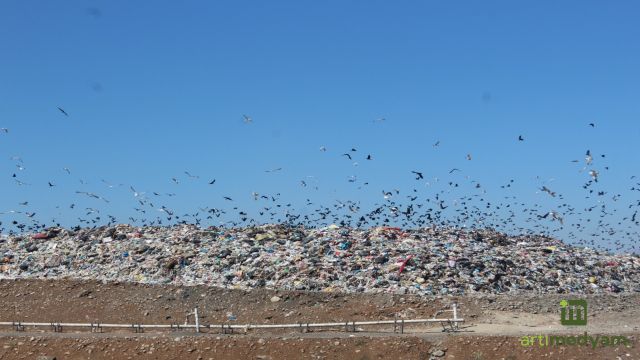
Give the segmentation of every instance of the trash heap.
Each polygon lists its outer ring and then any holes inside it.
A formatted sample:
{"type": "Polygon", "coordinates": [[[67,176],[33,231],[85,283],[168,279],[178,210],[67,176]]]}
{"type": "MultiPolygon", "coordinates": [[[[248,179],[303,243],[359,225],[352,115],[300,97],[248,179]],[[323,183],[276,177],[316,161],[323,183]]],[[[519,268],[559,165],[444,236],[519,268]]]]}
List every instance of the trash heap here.
{"type": "Polygon", "coordinates": [[[57,279],[70,278],[109,281],[183,285],[204,285],[243,289],[266,288],[272,289],[353,292],[387,292],[399,294],[442,295],[466,295],[480,293],[603,293],[640,292],[640,258],[636,255],[616,255],[585,248],[574,247],[545,236],[510,236],[489,229],[481,230],[446,228],[429,228],[410,230],[388,227],[357,229],[335,226],[312,229],[282,225],[269,225],[241,228],[202,228],[192,225],[165,227],[135,227],[128,225],[73,230],[53,228],[38,234],[2,235],[0,239],[0,278],[40,278],[57,279]]]}

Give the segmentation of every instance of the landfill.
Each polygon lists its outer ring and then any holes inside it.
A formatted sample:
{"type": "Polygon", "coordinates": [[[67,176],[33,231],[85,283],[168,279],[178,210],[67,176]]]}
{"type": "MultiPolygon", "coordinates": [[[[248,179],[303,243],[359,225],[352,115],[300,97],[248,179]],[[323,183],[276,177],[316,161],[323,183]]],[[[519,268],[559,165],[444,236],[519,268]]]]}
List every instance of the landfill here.
{"type": "Polygon", "coordinates": [[[194,225],[178,225],[170,227],[138,227],[123,225],[76,229],[50,228],[38,234],[5,234],[0,237],[0,279],[32,278],[49,279],[80,279],[110,282],[134,282],[151,284],[202,285],[249,290],[256,288],[333,292],[381,292],[397,294],[446,295],[541,293],[640,293],[640,257],[630,254],[614,254],[588,248],[571,246],[556,239],[540,235],[525,235],[513,236],[487,229],[436,228],[406,229],[387,227],[357,229],[332,225],[320,228],[305,228],[279,224],[239,228],[201,228],[194,225]]]}

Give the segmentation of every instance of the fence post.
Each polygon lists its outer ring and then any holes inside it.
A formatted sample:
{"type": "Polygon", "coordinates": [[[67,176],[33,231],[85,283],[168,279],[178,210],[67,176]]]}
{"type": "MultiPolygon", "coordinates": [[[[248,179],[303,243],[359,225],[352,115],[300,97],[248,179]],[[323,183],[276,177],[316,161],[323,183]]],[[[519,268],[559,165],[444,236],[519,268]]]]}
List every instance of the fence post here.
{"type": "Polygon", "coordinates": [[[199,308],[195,307],[194,312],[195,319],[196,331],[197,333],[201,332],[199,330],[199,322],[198,313],[198,309],[199,308]]]}

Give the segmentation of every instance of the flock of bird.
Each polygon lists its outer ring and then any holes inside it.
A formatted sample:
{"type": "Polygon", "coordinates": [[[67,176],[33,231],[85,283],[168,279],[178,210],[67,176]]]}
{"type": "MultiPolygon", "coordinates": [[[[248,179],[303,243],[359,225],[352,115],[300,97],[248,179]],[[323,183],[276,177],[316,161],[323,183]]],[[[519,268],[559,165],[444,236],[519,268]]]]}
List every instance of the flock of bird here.
{"type": "MultiPolygon", "coordinates": [[[[507,193],[496,201],[479,182],[464,174],[460,168],[453,168],[447,173],[454,179],[442,182],[439,178],[427,179],[423,170],[407,170],[407,176],[412,176],[417,186],[407,190],[394,189],[381,191],[382,195],[369,210],[363,209],[360,201],[337,200],[332,204],[313,203],[308,197],[298,210],[293,203],[284,201],[280,193],[270,194],[250,193],[253,200],[259,203],[254,212],[234,206],[234,198],[222,195],[216,207],[200,207],[193,212],[181,214],[162,203],[164,198],[177,196],[176,193],[140,192],[132,185],[128,186],[135,205],[133,209],[136,215],[125,220],[108,213],[112,202],[103,195],[92,192],[76,190],[75,194],[96,202],[95,206],[85,207],[84,216],[77,218],[77,227],[108,225],[124,222],[140,225],[157,226],[192,223],[202,226],[209,225],[238,227],[267,223],[284,223],[294,226],[314,227],[332,223],[350,227],[366,227],[388,225],[415,228],[435,226],[450,227],[491,228],[508,233],[552,235],[559,232],[568,240],[578,245],[604,249],[637,253],[640,199],[629,202],[626,214],[618,214],[618,208],[609,206],[608,201],[620,202],[622,194],[609,195],[608,191],[596,189],[600,173],[594,166],[595,155],[587,149],[583,160],[571,160],[576,163],[585,162],[580,172],[587,172],[589,179],[581,186],[586,198],[595,201],[592,206],[579,209],[564,201],[563,195],[552,189],[550,184],[543,184],[537,190],[560,202],[554,209],[544,205],[525,203],[509,191],[516,181],[512,179],[499,187],[507,193]],[[436,183],[444,188],[437,190],[436,183]]],[[[18,203],[19,208],[0,212],[0,232],[35,232],[51,226],[61,226],[56,219],[47,220],[39,219],[35,211],[29,211],[29,200],[18,203]]],[[[19,156],[13,156],[9,159],[15,162],[16,171],[10,174],[17,186],[36,186],[18,176],[26,167],[19,156]]],[[[301,187],[319,189],[318,181],[312,175],[299,181],[301,187]]],[[[338,156],[353,162],[359,152],[355,147],[338,156]]],[[[169,178],[175,186],[188,186],[181,175],[169,178]]],[[[640,184],[632,175],[630,188],[631,192],[640,191],[640,184]]],[[[186,180],[201,181],[199,176],[184,170],[186,180]]],[[[368,186],[369,182],[361,182],[353,175],[347,182],[368,186]]],[[[242,114],[242,122],[250,127],[254,119],[242,114]]],[[[214,177],[201,180],[208,186],[217,186],[214,177]]],[[[101,180],[106,188],[127,187],[123,184],[115,185],[101,180]]],[[[11,136],[9,128],[0,128],[0,136],[11,136]]],[[[70,117],[69,112],[58,106],[59,116],[70,117]]],[[[282,167],[264,170],[268,173],[282,172],[282,167]]],[[[73,174],[69,167],[61,167],[68,177],[73,174]]],[[[513,141],[524,142],[524,136],[519,134],[513,141]]],[[[374,161],[373,155],[362,156],[365,161],[374,161]]],[[[46,184],[50,189],[57,186],[53,180],[46,184]]],[[[386,118],[379,118],[372,123],[384,123],[386,118]]],[[[325,154],[329,150],[323,145],[319,150],[325,154]]],[[[466,160],[472,161],[472,154],[466,154],[466,160]]],[[[77,204],[73,202],[68,207],[73,210],[77,204]]],[[[438,148],[442,142],[438,141],[432,147],[438,148]]],[[[595,128],[595,123],[588,123],[588,127],[595,128]]]]}

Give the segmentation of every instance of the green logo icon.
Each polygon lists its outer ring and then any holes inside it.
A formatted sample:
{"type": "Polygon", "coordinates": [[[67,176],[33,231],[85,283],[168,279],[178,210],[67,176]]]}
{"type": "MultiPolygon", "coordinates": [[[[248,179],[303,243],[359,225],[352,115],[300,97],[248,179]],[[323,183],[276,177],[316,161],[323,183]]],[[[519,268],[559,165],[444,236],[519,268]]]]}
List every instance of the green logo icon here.
{"type": "Polygon", "coordinates": [[[571,325],[569,326],[582,325],[583,326],[587,324],[587,304],[586,300],[563,300],[560,302],[561,310],[561,324],[564,325],[571,325]]]}

